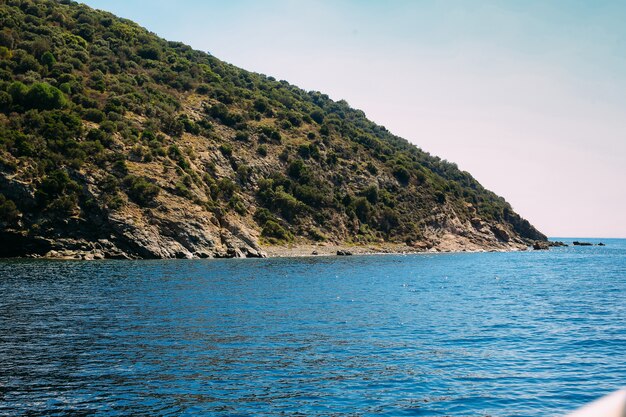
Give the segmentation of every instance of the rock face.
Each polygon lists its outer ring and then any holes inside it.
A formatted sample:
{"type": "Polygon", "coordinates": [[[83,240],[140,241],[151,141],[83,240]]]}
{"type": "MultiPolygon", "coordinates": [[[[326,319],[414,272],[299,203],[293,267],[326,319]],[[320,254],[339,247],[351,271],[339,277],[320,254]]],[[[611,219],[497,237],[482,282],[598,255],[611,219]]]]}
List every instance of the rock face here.
{"type": "MultiPolygon", "coordinates": [[[[109,259],[167,258],[180,259],[205,258],[262,258],[267,256],[257,242],[259,237],[253,226],[242,224],[239,218],[227,215],[218,221],[212,214],[190,205],[175,196],[163,195],[162,205],[155,209],[144,210],[130,203],[121,210],[93,212],[88,218],[69,219],[58,224],[56,218],[44,219],[51,222],[52,232],[39,235],[18,230],[25,220],[19,219],[14,225],[6,225],[0,236],[3,243],[0,247],[0,257],[27,256],[46,257],[56,259],[82,259],[86,260],[109,259]]],[[[14,183],[8,178],[0,176],[10,187],[4,188],[6,196],[20,195],[26,204],[36,205],[33,194],[28,194],[22,189],[23,185],[14,183]]]]}
{"type": "Polygon", "coordinates": [[[284,81],[236,68],[210,55],[175,42],[167,42],[135,24],[75,2],[21,0],[0,3],[0,21],[4,22],[0,44],[0,219],[0,257],[33,256],[68,259],[205,258],[263,257],[277,247],[294,248],[325,244],[323,253],[374,251],[381,252],[523,250],[536,241],[546,241],[546,237],[513,210],[505,200],[481,186],[469,173],[420,149],[367,119],[363,112],[319,92],[304,91],[284,81]]]}

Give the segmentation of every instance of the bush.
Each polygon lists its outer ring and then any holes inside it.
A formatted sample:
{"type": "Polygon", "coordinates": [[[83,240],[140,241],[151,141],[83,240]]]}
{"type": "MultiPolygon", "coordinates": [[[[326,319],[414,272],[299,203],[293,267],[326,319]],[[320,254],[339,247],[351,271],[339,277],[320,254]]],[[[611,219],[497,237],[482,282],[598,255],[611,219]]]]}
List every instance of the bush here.
{"type": "Polygon", "coordinates": [[[227,126],[232,127],[244,121],[242,116],[238,114],[231,113],[225,105],[220,103],[211,107],[207,111],[208,115],[215,119],[219,120],[222,123],[227,126]]]}
{"type": "Polygon", "coordinates": [[[273,128],[268,126],[261,126],[260,129],[260,133],[266,137],[274,142],[279,143],[281,143],[282,139],[280,132],[273,128]]]}
{"type": "Polygon", "coordinates": [[[105,116],[103,112],[97,109],[88,109],[85,111],[83,116],[86,120],[91,121],[95,123],[100,123],[104,120],[105,116]]]}
{"type": "Polygon", "coordinates": [[[139,48],[137,52],[137,55],[144,59],[151,60],[159,60],[161,56],[161,49],[156,45],[152,44],[150,45],[145,45],[139,48]]]}
{"type": "Polygon", "coordinates": [[[232,197],[238,189],[238,188],[235,182],[228,178],[221,178],[217,184],[219,194],[228,199],[232,198],[232,197]]]}
{"type": "Polygon", "coordinates": [[[311,174],[310,170],[304,163],[302,159],[297,159],[292,161],[289,166],[287,170],[289,176],[290,176],[299,182],[299,183],[304,184],[311,182],[311,174]]]}
{"type": "Polygon", "coordinates": [[[40,60],[41,64],[45,66],[49,69],[51,69],[54,64],[56,64],[56,60],[54,56],[51,52],[47,51],[42,55],[40,60]]]}
{"type": "Polygon", "coordinates": [[[373,209],[371,205],[366,198],[362,197],[358,197],[353,201],[354,211],[357,216],[361,222],[365,223],[369,223],[371,220],[373,209]]]}
{"type": "Polygon", "coordinates": [[[5,111],[9,110],[12,104],[13,100],[10,94],[4,91],[0,91],[0,111],[5,111]]]}
{"type": "Polygon", "coordinates": [[[231,157],[233,152],[232,147],[228,144],[221,144],[219,147],[220,152],[226,157],[229,158],[231,157]]]}
{"type": "Polygon", "coordinates": [[[280,241],[289,241],[293,240],[293,235],[279,224],[272,220],[268,220],[263,227],[262,231],[262,235],[265,237],[276,239],[280,241]]]}
{"type": "Polygon", "coordinates": [[[376,185],[372,185],[365,189],[362,194],[371,204],[375,204],[378,203],[379,197],[379,190],[377,186],[376,185]]]}
{"type": "Polygon", "coordinates": [[[12,200],[8,199],[2,194],[0,192],[0,224],[14,225],[19,218],[19,212],[15,204],[12,200]]]}
{"type": "Polygon", "coordinates": [[[44,110],[57,109],[65,107],[67,104],[67,100],[62,92],[58,89],[46,83],[36,83],[30,87],[23,100],[24,106],[27,108],[34,108],[44,110]]]}
{"type": "Polygon", "coordinates": [[[292,195],[288,193],[283,190],[277,190],[274,194],[272,205],[278,209],[283,217],[288,221],[292,221],[299,215],[306,211],[306,205],[298,200],[292,195]]]}
{"type": "Polygon", "coordinates": [[[319,110],[314,110],[314,111],[310,113],[310,118],[318,124],[322,124],[324,120],[324,114],[319,110]]]}
{"type": "Polygon", "coordinates": [[[68,174],[65,170],[54,170],[44,178],[36,191],[35,196],[39,204],[44,207],[50,208],[58,212],[69,213],[75,208],[77,201],[75,193],[79,191],[80,187],[75,181],[71,180],[68,174]]]}
{"type": "Polygon", "coordinates": [[[407,185],[410,179],[410,173],[404,166],[398,165],[394,167],[392,172],[394,176],[401,184],[406,185],[407,185]]]}
{"type": "Polygon", "coordinates": [[[131,199],[141,206],[147,206],[151,204],[160,192],[160,188],[154,184],[153,184],[144,178],[130,175],[123,180],[127,188],[127,194],[131,199]]]}

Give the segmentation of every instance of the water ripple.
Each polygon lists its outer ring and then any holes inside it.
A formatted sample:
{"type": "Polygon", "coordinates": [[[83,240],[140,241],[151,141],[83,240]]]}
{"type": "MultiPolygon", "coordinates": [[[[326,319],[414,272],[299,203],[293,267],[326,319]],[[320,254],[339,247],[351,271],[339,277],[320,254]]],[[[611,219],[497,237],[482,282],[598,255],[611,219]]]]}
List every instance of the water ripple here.
{"type": "Polygon", "coordinates": [[[624,384],[626,368],[626,241],[611,239],[606,247],[572,247],[543,252],[259,260],[199,261],[94,262],[0,261],[0,415],[77,415],[356,416],[377,415],[400,416],[556,416],[624,384]]]}

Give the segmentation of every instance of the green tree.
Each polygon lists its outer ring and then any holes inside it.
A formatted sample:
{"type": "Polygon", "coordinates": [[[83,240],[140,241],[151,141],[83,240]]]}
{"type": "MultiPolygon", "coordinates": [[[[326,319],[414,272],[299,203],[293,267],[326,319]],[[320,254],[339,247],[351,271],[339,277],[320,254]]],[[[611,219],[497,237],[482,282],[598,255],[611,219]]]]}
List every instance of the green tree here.
{"type": "Polygon", "coordinates": [[[41,64],[45,66],[49,69],[51,69],[54,64],[56,64],[56,60],[54,56],[51,52],[47,51],[42,55],[40,60],[41,64]]]}
{"type": "Polygon", "coordinates": [[[47,110],[63,108],[67,105],[67,100],[64,94],[58,89],[46,83],[36,83],[29,88],[23,100],[24,105],[28,108],[33,108],[43,110],[47,110]]]}

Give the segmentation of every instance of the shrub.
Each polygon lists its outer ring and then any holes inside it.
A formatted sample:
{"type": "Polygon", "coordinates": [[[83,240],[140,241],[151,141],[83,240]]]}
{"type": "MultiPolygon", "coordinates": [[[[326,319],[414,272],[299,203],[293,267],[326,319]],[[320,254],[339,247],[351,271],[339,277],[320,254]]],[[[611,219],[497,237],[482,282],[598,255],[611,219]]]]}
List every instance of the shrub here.
{"type": "Polygon", "coordinates": [[[232,198],[232,197],[238,189],[237,184],[228,178],[221,178],[217,184],[219,194],[228,199],[232,198]]]}
{"type": "Polygon", "coordinates": [[[237,132],[237,134],[235,136],[235,140],[245,142],[249,141],[249,136],[247,133],[243,132],[237,132]]]}
{"type": "Polygon", "coordinates": [[[310,118],[318,124],[322,124],[324,120],[324,114],[319,110],[314,110],[314,111],[310,113],[310,118]]]}
{"type": "Polygon", "coordinates": [[[261,126],[260,129],[260,133],[262,134],[269,139],[277,143],[281,143],[282,139],[280,132],[273,128],[269,126],[261,126]]]}
{"type": "Polygon", "coordinates": [[[219,147],[220,152],[226,157],[229,158],[231,157],[233,152],[232,147],[228,144],[221,144],[219,147]]]}
{"type": "Polygon", "coordinates": [[[95,123],[101,123],[104,119],[105,116],[103,112],[97,109],[90,108],[85,111],[83,116],[86,120],[91,121],[95,123]]]}
{"type": "Polygon", "coordinates": [[[376,185],[372,185],[365,189],[362,194],[371,204],[375,204],[378,202],[379,198],[379,190],[377,186],[376,185]]]}
{"type": "Polygon", "coordinates": [[[0,111],[5,111],[9,110],[12,104],[13,100],[10,94],[4,91],[0,91],[0,111]]]}
{"type": "Polygon", "coordinates": [[[19,212],[15,204],[12,200],[8,199],[2,194],[0,192],[0,224],[3,223],[8,225],[12,225],[16,223],[19,218],[19,212]]]}
{"type": "Polygon", "coordinates": [[[292,195],[280,189],[275,192],[272,204],[275,208],[279,210],[282,216],[289,221],[293,221],[296,217],[306,211],[306,205],[298,200],[292,195]]]}
{"type": "Polygon", "coordinates": [[[268,220],[264,225],[262,231],[262,235],[265,237],[272,238],[276,239],[280,241],[289,241],[293,240],[293,235],[279,224],[272,220],[268,220]]]}
{"type": "Polygon", "coordinates": [[[311,155],[309,145],[307,144],[300,144],[298,148],[298,154],[304,159],[309,159],[311,155]]]}
{"type": "Polygon", "coordinates": [[[54,199],[64,195],[73,194],[81,188],[79,186],[75,181],[71,180],[68,174],[65,170],[55,170],[46,176],[42,181],[36,192],[36,197],[39,203],[44,206],[50,204],[54,199]]]}
{"type": "Polygon", "coordinates": [[[56,60],[54,56],[51,52],[47,51],[42,55],[40,60],[41,64],[47,67],[47,68],[51,69],[54,64],[56,64],[56,60]]]}
{"type": "Polygon", "coordinates": [[[145,45],[139,48],[137,52],[137,55],[144,59],[151,60],[159,60],[161,56],[161,51],[158,46],[153,44],[148,44],[150,45],[145,45]]]}
{"type": "Polygon", "coordinates": [[[311,174],[310,170],[304,163],[302,159],[297,159],[292,161],[289,166],[287,170],[289,176],[290,176],[299,182],[299,183],[304,184],[311,182],[311,174]]]}
{"type": "Polygon", "coordinates": [[[151,204],[160,192],[160,188],[154,184],[153,184],[144,178],[136,176],[129,175],[124,178],[124,183],[127,188],[127,193],[130,198],[141,206],[147,206],[151,204]]]}
{"type": "Polygon", "coordinates": [[[359,197],[353,200],[354,211],[357,216],[361,222],[365,223],[369,223],[372,217],[373,209],[371,205],[367,199],[363,197],[359,197]]]}
{"type": "Polygon", "coordinates": [[[399,218],[397,213],[391,208],[385,207],[382,211],[378,223],[378,228],[386,233],[389,233],[399,225],[399,218]]]}
{"type": "Polygon", "coordinates": [[[62,92],[58,89],[46,83],[36,83],[30,87],[23,99],[23,103],[26,108],[32,108],[44,110],[57,109],[65,107],[67,104],[67,100],[62,92]]]}
{"type": "Polygon", "coordinates": [[[407,185],[410,179],[410,173],[404,166],[398,165],[394,167],[392,172],[394,176],[401,184],[406,185],[407,185]]]}

